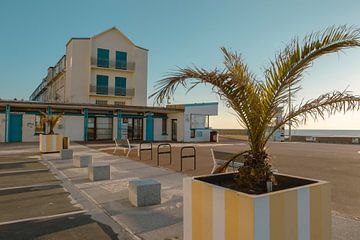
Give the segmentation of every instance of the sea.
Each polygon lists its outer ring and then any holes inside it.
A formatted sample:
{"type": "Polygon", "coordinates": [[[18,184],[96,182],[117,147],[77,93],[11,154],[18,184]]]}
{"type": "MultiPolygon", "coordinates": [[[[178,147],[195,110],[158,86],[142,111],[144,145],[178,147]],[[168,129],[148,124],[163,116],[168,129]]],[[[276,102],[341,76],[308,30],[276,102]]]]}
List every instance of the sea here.
{"type": "MultiPolygon", "coordinates": [[[[291,133],[293,137],[294,136],[304,136],[323,137],[360,137],[360,130],[328,130],[308,129],[292,129],[291,133]]],[[[285,135],[288,136],[289,132],[287,128],[285,131],[285,135]]]]}

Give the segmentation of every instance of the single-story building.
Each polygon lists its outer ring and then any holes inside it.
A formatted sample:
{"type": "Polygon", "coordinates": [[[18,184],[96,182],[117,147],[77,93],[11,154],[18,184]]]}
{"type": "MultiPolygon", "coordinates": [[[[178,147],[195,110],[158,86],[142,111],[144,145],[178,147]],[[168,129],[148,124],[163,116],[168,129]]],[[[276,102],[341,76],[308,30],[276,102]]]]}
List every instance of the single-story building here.
{"type": "Polygon", "coordinates": [[[165,107],[123,106],[91,104],[59,103],[52,103],[29,101],[14,101],[0,100],[0,142],[29,142],[38,141],[38,135],[44,133],[44,129],[41,128],[39,124],[42,112],[55,115],[62,115],[63,117],[61,121],[56,128],[54,132],[68,137],[73,141],[81,141],[85,142],[98,140],[127,139],[134,141],[165,141],[188,142],[206,142],[210,141],[210,134],[212,130],[209,126],[209,116],[214,116],[218,114],[218,102],[170,105],[165,107]]]}

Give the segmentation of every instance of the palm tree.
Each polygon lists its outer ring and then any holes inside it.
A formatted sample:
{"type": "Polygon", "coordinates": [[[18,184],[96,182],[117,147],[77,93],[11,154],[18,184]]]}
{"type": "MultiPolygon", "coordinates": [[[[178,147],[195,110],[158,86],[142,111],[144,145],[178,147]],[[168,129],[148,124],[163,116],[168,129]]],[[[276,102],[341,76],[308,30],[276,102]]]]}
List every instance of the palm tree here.
{"type": "Polygon", "coordinates": [[[232,160],[241,155],[245,160],[244,167],[239,168],[238,174],[235,175],[235,182],[241,187],[250,191],[265,191],[267,181],[276,182],[272,173],[270,160],[266,149],[267,143],[274,132],[290,121],[294,127],[305,123],[308,118],[316,119],[325,117],[340,111],[358,110],[360,106],[360,96],[354,95],[348,91],[335,91],[323,94],[317,98],[309,100],[291,108],[286,107],[288,102],[300,89],[300,84],[304,71],[308,69],[317,58],[326,54],[339,52],[346,49],[360,46],[360,29],[344,26],[328,28],[322,31],[309,34],[302,41],[297,38],[293,39],[282,51],[275,55],[275,60],[271,61],[269,65],[264,72],[263,80],[259,81],[244,62],[240,55],[223,47],[221,49],[224,56],[224,69],[207,70],[202,68],[194,67],[180,68],[157,82],[155,92],[149,97],[154,97],[155,102],[161,103],[169,97],[173,95],[177,87],[181,85],[189,91],[201,83],[212,85],[213,90],[234,110],[241,124],[248,130],[249,138],[249,150],[239,153],[222,167],[218,168],[216,172],[222,172],[232,160]],[[273,119],[280,109],[284,109],[282,120],[274,124],[273,119]]]}
{"type": "Polygon", "coordinates": [[[47,134],[54,134],[54,129],[57,124],[59,124],[62,118],[62,115],[50,115],[46,113],[42,112],[40,112],[41,116],[40,123],[41,128],[44,129],[45,129],[47,125],[49,128],[49,133],[47,134]]]}

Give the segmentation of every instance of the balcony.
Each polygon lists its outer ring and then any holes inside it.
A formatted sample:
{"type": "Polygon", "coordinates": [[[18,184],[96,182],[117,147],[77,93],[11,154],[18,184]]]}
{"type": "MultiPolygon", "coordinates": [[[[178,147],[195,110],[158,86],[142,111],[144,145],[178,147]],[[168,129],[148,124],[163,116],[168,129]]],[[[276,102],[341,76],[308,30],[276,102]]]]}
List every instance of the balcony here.
{"type": "Polygon", "coordinates": [[[131,88],[127,88],[111,87],[104,87],[100,86],[92,85],[90,87],[90,94],[93,94],[107,96],[112,96],[129,97],[133,97],[135,94],[135,89],[131,88]]]}
{"type": "Polygon", "coordinates": [[[135,62],[119,61],[114,61],[106,59],[100,59],[93,57],[95,58],[91,58],[91,64],[93,67],[106,68],[119,70],[130,71],[134,71],[135,69],[135,62]]]}

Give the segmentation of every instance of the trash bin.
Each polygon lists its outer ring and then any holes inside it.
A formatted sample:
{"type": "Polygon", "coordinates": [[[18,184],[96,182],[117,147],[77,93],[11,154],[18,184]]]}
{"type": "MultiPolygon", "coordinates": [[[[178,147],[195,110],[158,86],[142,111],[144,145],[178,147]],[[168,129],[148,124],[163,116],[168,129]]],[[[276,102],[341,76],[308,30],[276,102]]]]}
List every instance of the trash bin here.
{"type": "Polygon", "coordinates": [[[210,142],[217,142],[217,135],[218,135],[217,131],[211,131],[210,134],[210,142]]]}
{"type": "Polygon", "coordinates": [[[68,149],[69,145],[69,141],[68,143],[69,139],[68,137],[63,137],[63,141],[62,145],[63,143],[63,148],[61,149],[68,149]]]}

